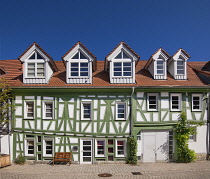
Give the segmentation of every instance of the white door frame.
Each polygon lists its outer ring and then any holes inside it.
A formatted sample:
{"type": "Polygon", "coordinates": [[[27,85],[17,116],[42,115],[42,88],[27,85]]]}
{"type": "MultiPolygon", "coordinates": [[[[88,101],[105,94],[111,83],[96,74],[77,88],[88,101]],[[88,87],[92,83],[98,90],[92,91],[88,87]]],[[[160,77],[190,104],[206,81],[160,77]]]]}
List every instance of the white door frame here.
{"type": "Polygon", "coordinates": [[[80,164],[92,164],[93,162],[94,151],[93,140],[92,138],[84,138],[80,139],[80,164]],[[87,156],[87,158],[90,157],[90,161],[85,161],[83,160],[85,156],[83,156],[83,151],[84,153],[83,146],[84,146],[83,143],[85,141],[91,141],[90,145],[87,144],[86,147],[89,146],[90,146],[90,150],[88,150],[86,151],[91,153],[91,155],[89,156],[87,156]]]}

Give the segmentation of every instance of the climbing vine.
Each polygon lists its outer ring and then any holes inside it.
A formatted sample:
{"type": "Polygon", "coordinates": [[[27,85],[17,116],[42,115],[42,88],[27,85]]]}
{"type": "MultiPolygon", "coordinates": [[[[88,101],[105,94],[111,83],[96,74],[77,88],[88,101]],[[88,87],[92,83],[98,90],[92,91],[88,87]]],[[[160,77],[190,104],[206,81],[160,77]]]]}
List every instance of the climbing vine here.
{"type": "Polygon", "coordinates": [[[128,145],[130,149],[130,151],[129,155],[127,159],[127,163],[130,164],[137,164],[137,143],[136,139],[132,136],[128,138],[128,145]]]}
{"type": "Polygon", "coordinates": [[[185,112],[182,112],[179,117],[179,120],[175,127],[175,136],[177,147],[177,160],[175,161],[182,163],[187,163],[192,162],[196,159],[196,155],[194,150],[189,149],[188,143],[189,137],[190,134],[194,134],[195,132],[196,127],[199,126],[203,125],[203,123],[201,122],[188,122],[187,119],[185,112]]]}

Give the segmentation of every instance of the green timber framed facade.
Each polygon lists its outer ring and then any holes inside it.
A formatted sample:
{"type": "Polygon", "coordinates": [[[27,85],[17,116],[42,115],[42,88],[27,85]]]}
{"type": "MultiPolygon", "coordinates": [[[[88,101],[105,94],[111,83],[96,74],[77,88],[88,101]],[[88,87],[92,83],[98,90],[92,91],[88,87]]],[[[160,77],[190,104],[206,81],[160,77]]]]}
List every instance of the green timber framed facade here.
{"type": "Polygon", "coordinates": [[[206,62],[186,62],[190,57],[183,49],[179,49],[172,57],[161,48],[151,56],[150,60],[139,60],[139,56],[123,41],[108,54],[104,61],[96,61],[96,57],[82,44],[78,42],[62,57],[63,61],[54,61],[38,44],[34,43],[16,60],[0,60],[0,68],[5,70],[0,77],[5,78],[11,86],[13,99],[12,103],[16,109],[12,116],[12,135],[9,143],[5,140],[5,145],[11,146],[9,150],[13,160],[20,154],[25,156],[27,160],[44,161],[52,160],[55,152],[72,152],[73,162],[83,164],[125,162],[130,152],[127,140],[129,136],[134,136],[137,141],[137,154],[139,162],[167,162],[174,161],[176,157],[176,144],[174,138],[173,127],[177,123],[179,115],[182,111],[186,112],[188,121],[205,122],[203,126],[197,128],[197,134],[190,137],[189,146],[201,157],[206,156],[206,134],[207,128],[206,123],[208,119],[207,101],[210,89],[207,80],[209,76],[202,78],[196,69],[205,66],[206,62]]]}

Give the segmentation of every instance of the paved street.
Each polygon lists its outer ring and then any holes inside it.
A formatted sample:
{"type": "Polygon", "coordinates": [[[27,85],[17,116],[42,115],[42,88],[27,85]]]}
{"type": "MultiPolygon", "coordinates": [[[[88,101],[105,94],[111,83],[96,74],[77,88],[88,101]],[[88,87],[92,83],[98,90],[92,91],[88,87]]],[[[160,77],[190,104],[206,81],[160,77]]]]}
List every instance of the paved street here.
{"type": "Polygon", "coordinates": [[[97,175],[103,173],[108,173],[112,175],[110,178],[128,179],[135,178],[154,178],[152,179],[161,178],[174,178],[205,179],[210,178],[210,161],[199,161],[192,163],[188,164],[168,163],[141,164],[135,166],[124,164],[108,164],[86,165],[81,165],[73,164],[69,166],[67,165],[57,165],[53,166],[46,164],[36,164],[14,165],[6,167],[0,169],[0,179],[42,179],[40,178],[47,179],[86,179],[103,178],[97,175]],[[140,172],[142,175],[133,175],[132,172],[140,172]]]}

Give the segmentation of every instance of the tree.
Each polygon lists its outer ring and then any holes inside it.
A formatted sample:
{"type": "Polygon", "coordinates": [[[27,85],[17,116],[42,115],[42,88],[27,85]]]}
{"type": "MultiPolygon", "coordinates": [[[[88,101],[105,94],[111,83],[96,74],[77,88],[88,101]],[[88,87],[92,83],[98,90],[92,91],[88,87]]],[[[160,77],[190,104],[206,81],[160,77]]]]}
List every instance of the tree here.
{"type": "Polygon", "coordinates": [[[177,147],[177,162],[186,163],[192,162],[196,159],[196,155],[194,151],[194,150],[189,149],[188,143],[189,137],[190,134],[194,134],[195,132],[196,127],[199,126],[203,125],[203,123],[201,122],[193,122],[195,121],[188,122],[187,119],[185,112],[182,112],[179,117],[179,120],[175,127],[175,136],[177,147]]]}
{"type": "MultiPolygon", "coordinates": [[[[11,93],[11,89],[8,84],[7,84],[5,79],[0,79],[0,140],[2,134],[8,134],[9,130],[8,128],[12,112],[13,108],[11,102],[12,97],[11,93]]],[[[1,152],[1,139],[0,141],[0,154],[1,152]]]]}

